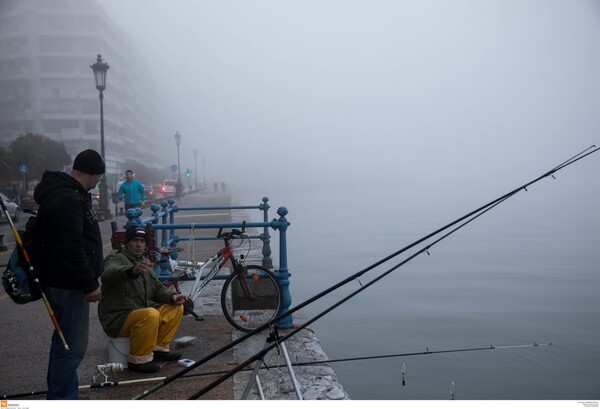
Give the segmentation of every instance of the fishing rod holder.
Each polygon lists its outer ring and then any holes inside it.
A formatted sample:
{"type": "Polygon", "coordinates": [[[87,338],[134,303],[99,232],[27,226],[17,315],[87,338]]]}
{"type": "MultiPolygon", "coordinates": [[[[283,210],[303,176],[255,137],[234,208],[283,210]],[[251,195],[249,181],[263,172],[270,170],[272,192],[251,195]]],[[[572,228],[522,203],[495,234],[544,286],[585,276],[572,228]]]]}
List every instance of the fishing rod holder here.
{"type": "MultiPolygon", "coordinates": [[[[285,343],[279,335],[277,325],[271,327],[263,348],[264,351],[270,344],[275,343],[278,355],[283,357],[287,369],[297,398],[299,400],[303,400],[303,398],[300,385],[296,377],[285,343]]],[[[266,400],[266,399],[259,376],[259,371],[264,363],[267,370],[268,368],[262,358],[256,360],[252,373],[249,378],[241,398],[242,400],[246,400],[252,388],[253,383],[256,385],[257,391],[261,400],[266,400]]]]}
{"type": "Polygon", "coordinates": [[[92,377],[92,381],[94,384],[99,383],[105,383],[109,382],[109,376],[106,372],[110,371],[116,381],[116,371],[123,372],[123,364],[119,363],[107,363],[105,364],[97,365],[97,373],[92,377]],[[103,376],[104,376],[104,380],[100,382],[96,382],[97,378],[103,376]]]}

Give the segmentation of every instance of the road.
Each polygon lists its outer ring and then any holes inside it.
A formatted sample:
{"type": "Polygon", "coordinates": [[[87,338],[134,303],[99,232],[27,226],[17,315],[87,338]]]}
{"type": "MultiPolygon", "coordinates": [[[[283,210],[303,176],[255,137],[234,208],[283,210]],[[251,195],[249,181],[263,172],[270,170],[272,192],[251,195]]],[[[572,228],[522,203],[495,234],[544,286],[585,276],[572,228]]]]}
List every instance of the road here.
{"type": "MultiPolygon", "coordinates": [[[[2,288],[0,292],[0,325],[3,335],[3,347],[0,353],[3,368],[0,372],[0,396],[27,393],[26,399],[45,399],[45,394],[41,393],[32,394],[33,391],[44,392],[46,387],[46,374],[49,346],[53,327],[43,303],[39,301],[23,305],[14,304],[2,288]]],[[[231,341],[231,327],[225,320],[221,312],[208,314],[203,322],[195,322],[189,315],[182,323],[175,338],[192,335],[198,338],[196,342],[182,351],[185,357],[196,360],[210,352],[217,350],[231,341]]],[[[87,354],[79,369],[80,385],[91,385],[93,376],[97,374],[97,365],[106,363],[108,358],[108,339],[102,330],[97,316],[96,305],[90,307],[90,336],[87,354]]],[[[215,378],[214,376],[197,376],[181,380],[153,395],[151,399],[184,399],[215,378]]],[[[85,390],[83,394],[94,399],[110,400],[115,399],[130,399],[155,382],[125,386],[85,390]]],[[[177,204],[181,206],[207,206],[230,205],[230,197],[226,195],[205,195],[198,194],[183,197],[177,204]]],[[[202,367],[202,372],[218,371],[230,368],[235,361],[229,352],[202,367]]],[[[233,399],[232,381],[228,381],[206,395],[205,399],[233,399]]],[[[100,222],[105,254],[111,251],[111,220],[100,222]]],[[[5,265],[15,242],[7,223],[0,227],[2,233],[11,236],[9,250],[0,252],[0,265],[5,265]]],[[[201,222],[225,221],[231,221],[231,214],[215,216],[202,215],[201,212],[193,212],[201,222]]],[[[199,251],[199,258],[212,253],[221,243],[217,241],[207,241],[199,251]]],[[[117,374],[117,381],[127,381],[141,379],[145,377],[127,370],[117,374]]],[[[178,372],[182,367],[169,363],[156,376],[169,376],[178,372]]],[[[125,217],[121,216],[116,219],[119,230],[123,228],[125,217]]],[[[25,225],[27,218],[17,223],[18,228],[25,225]]],[[[184,222],[192,222],[195,218],[189,217],[184,222]]]]}

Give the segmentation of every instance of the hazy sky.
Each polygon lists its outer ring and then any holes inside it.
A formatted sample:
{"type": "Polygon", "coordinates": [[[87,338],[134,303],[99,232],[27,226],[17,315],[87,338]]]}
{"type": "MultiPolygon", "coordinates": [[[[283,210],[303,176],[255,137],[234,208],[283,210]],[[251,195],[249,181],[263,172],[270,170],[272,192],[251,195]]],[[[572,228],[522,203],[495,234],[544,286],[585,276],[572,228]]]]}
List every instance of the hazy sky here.
{"type": "MultiPolygon", "coordinates": [[[[194,166],[192,151],[198,149],[200,158],[206,158],[207,178],[239,184],[257,181],[305,183],[332,180],[400,180],[404,183],[423,183],[441,177],[478,181],[492,175],[514,175],[519,182],[544,171],[591,144],[599,143],[600,115],[600,3],[594,0],[382,1],[298,1],[98,0],[117,24],[123,28],[155,68],[158,92],[167,108],[160,130],[169,139],[178,130],[182,135],[182,168],[194,166]]],[[[173,162],[177,153],[173,143],[173,162]]]]}

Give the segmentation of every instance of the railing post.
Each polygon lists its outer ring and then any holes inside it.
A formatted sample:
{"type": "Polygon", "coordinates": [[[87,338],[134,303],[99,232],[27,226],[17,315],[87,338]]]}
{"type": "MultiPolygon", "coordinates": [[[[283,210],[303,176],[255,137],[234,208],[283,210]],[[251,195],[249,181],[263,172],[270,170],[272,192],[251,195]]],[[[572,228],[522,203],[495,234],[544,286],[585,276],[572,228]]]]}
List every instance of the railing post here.
{"type": "MultiPolygon", "coordinates": [[[[283,301],[281,313],[287,312],[292,302],[291,295],[289,289],[289,278],[291,275],[288,270],[287,259],[287,249],[286,234],[287,228],[290,224],[285,217],[288,213],[287,207],[279,207],[277,212],[280,217],[277,221],[275,218],[272,222],[272,228],[279,231],[280,241],[279,239],[280,247],[279,256],[280,260],[279,264],[279,268],[273,271],[280,283],[283,295],[283,301]]],[[[290,315],[277,322],[281,328],[289,328],[293,327],[293,317],[290,315]]]]}
{"type": "MultiPolygon", "coordinates": [[[[263,234],[260,235],[260,238],[263,243],[262,253],[263,255],[262,262],[262,266],[269,269],[273,267],[271,255],[269,228],[267,225],[263,229],[263,234]]],[[[263,204],[259,205],[259,209],[263,211],[264,216],[263,221],[268,224],[268,211],[270,207],[268,204],[268,197],[263,197],[262,200],[263,204]]]]}
{"type": "MultiPolygon", "coordinates": [[[[175,215],[173,210],[175,201],[173,199],[169,199],[168,202],[170,206],[169,209],[171,210],[169,213],[169,224],[173,225],[174,223],[175,225],[175,215]]],[[[174,238],[175,234],[175,229],[170,229],[170,235],[169,239],[171,240],[174,238]]]]}
{"type": "MultiPolygon", "coordinates": [[[[167,223],[168,212],[167,211],[169,204],[167,201],[163,201],[162,200],[161,205],[163,213],[161,224],[166,225],[167,223]]],[[[163,229],[161,233],[161,246],[166,248],[167,246],[168,248],[168,231],[163,229]]]]}
{"type": "Polygon", "coordinates": [[[143,213],[143,211],[139,208],[131,208],[133,209],[129,209],[124,213],[128,220],[124,226],[124,230],[133,225],[136,226],[141,226],[142,224],[140,217],[143,213]]]}
{"type": "MultiPolygon", "coordinates": [[[[169,221],[170,224],[173,225],[175,224],[175,212],[178,207],[174,205],[175,201],[173,199],[169,199],[170,206],[169,221]]],[[[170,230],[171,234],[169,239],[169,243],[171,247],[176,247],[179,241],[179,237],[176,233],[174,228],[170,230]]],[[[170,254],[171,259],[176,260],[179,255],[177,251],[172,251],[170,254]]]]}

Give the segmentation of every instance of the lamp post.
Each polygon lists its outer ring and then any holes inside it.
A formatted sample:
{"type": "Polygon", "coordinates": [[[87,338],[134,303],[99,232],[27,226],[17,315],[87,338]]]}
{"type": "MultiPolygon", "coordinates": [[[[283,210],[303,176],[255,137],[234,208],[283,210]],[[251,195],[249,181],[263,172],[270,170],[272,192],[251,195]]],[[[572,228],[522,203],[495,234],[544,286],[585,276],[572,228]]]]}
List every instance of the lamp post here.
{"type": "Polygon", "coordinates": [[[178,177],[176,189],[176,195],[179,200],[181,193],[181,180],[180,153],[180,144],[181,136],[178,131],[177,131],[175,135],[174,135],[177,147],[177,152],[178,160],[177,164],[178,170],[178,177]]]}
{"type": "Polygon", "coordinates": [[[197,174],[197,156],[198,152],[196,148],[194,151],[195,169],[195,191],[199,190],[198,189],[197,174]]]}
{"type": "MultiPolygon", "coordinates": [[[[96,87],[99,92],[100,106],[100,138],[101,156],[106,161],[105,151],[104,132],[103,105],[103,92],[106,86],[106,76],[109,65],[105,62],[102,61],[101,54],[97,54],[97,60],[94,64],[90,66],[93,70],[96,87]]],[[[106,173],[104,173],[100,182],[99,188],[100,194],[99,213],[98,218],[101,220],[112,218],[108,206],[108,188],[106,180],[106,173]]]]}

